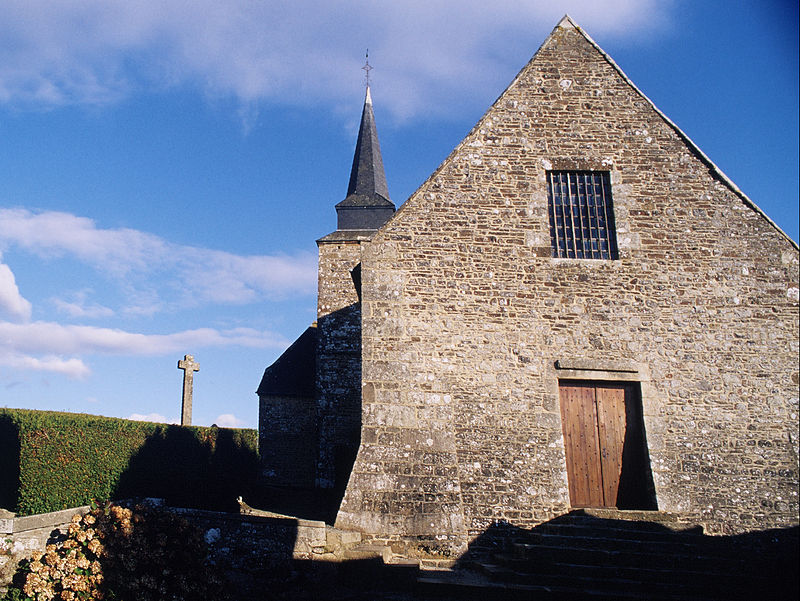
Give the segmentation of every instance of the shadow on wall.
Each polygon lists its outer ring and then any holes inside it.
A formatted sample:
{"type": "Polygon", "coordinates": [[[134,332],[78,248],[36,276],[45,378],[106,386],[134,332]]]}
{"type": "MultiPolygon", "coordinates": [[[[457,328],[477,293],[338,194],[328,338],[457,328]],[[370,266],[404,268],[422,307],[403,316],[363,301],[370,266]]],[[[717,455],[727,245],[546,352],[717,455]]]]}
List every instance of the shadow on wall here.
{"type": "Polygon", "coordinates": [[[178,426],[169,426],[150,436],[139,450],[131,459],[120,477],[112,495],[113,499],[125,499],[142,497],[153,497],[165,499],[168,505],[179,507],[190,507],[233,512],[238,511],[237,496],[250,494],[258,469],[258,461],[256,452],[236,443],[234,430],[224,429],[212,429],[216,436],[208,435],[204,438],[205,432],[178,426]]]}
{"type": "Polygon", "coordinates": [[[318,496],[327,503],[321,512],[326,522],[333,523],[352,471],[360,443],[362,416],[361,380],[362,376],[361,333],[361,303],[354,303],[348,306],[321,317],[318,321],[319,336],[317,350],[317,399],[318,453],[316,469],[317,486],[328,489],[331,493],[318,496]]]}
{"type": "Polygon", "coordinates": [[[319,334],[317,352],[317,395],[320,400],[319,406],[320,454],[317,479],[326,480],[336,488],[346,485],[360,441],[361,421],[361,384],[362,368],[361,345],[361,303],[354,303],[319,318],[318,323],[319,334]]]}
{"type": "Polygon", "coordinates": [[[318,414],[316,403],[316,353],[319,329],[315,324],[307,328],[278,359],[266,368],[257,391],[259,399],[259,453],[262,465],[262,474],[264,483],[277,487],[313,488],[316,474],[315,470],[319,435],[317,422],[318,414]]]}
{"type": "Polygon", "coordinates": [[[317,326],[308,328],[265,372],[258,390],[260,399],[259,440],[262,474],[258,490],[250,502],[262,508],[299,517],[333,522],[346,489],[359,447],[361,431],[361,303],[354,303],[319,318],[317,326]]]}
{"type": "Polygon", "coordinates": [[[616,502],[616,507],[623,509],[657,510],[657,500],[649,455],[649,449],[643,415],[640,384],[636,383],[634,390],[634,395],[625,405],[625,431],[621,462],[621,469],[616,502]]]}

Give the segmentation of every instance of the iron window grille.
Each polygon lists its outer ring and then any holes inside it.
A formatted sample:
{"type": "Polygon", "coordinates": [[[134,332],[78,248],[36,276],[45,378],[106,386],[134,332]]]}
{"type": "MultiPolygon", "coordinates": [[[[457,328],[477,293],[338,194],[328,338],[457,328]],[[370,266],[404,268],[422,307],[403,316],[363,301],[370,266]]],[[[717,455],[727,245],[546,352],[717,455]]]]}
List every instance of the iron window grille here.
{"type": "Polygon", "coordinates": [[[609,172],[596,171],[551,171],[547,173],[548,187],[548,207],[552,256],[559,258],[599,259],[618,259],[618,252],[609,172]]]}

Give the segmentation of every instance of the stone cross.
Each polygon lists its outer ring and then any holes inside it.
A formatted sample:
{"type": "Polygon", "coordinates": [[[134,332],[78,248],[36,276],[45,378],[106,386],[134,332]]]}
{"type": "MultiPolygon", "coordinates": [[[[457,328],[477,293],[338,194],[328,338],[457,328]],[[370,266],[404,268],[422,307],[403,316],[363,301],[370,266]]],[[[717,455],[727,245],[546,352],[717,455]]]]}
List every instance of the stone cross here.
{"type": "Polygon", "coordinates": [[[192,422],[192,405],[193,383],[193,372],[199,371],[199,364],[195,362],[193,355],[185,355],[183,360],[178,360],[178,369],[184,370],[181,423],[182,426],[190,426],[192,422]]]}

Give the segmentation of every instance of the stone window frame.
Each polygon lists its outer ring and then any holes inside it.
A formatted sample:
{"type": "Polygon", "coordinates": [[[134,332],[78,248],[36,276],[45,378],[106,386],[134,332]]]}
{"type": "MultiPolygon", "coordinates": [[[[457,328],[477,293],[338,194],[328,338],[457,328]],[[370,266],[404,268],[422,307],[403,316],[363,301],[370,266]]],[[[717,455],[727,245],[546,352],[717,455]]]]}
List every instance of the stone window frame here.
{"type": "Polygon", "coordinates": [[[540,208],[541,213],[545,217],[541,232],[530,232],[527,236],[527,245],[532,248],[536,256],[549,259],[550,263],[554,265],[562,264],[596,266],[606,265],[612,267],[619,267],[621,263],[632,256],[633,252],[641,250],[640,236],[631,230],[629,214],[634,196],[633,185],[625,181],[623,171],[616,166],[613,158],[609,157],[598,158],[583,157],[569,158],[541,159],[537,177],[540,187],[535,202],[540,208]],[[549,220],[547,194],[548,176],[549,171],[608,171],[613,197],[613,208],[617,241],[617,259],[593,259],[553,257],[549,231],[549,220]]]}
{"type": "Polygon", "coordinates": [[[617,233],[610,171],[606,170],[551,170],[547,171],[548,220],[552,257],[559,258],[605,260],[619,260],[617,233]]]}

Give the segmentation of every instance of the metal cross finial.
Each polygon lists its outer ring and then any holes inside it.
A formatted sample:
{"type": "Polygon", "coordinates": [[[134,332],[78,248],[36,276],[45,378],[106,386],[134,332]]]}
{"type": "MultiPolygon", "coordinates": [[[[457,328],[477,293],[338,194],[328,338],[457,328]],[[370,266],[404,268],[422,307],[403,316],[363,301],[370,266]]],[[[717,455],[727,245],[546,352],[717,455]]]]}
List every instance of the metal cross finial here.
{"type": "Polygon", "coordinates": [[[366,71],[364,72],[366,73],[365,78],[366,82],[366,86],[369,87],[370,81],[370,71],[374,68],[369,64],[368,59],[368,50],[367,48],[366,55],[366,60],[365,65],[361,68],[366,71]]]}

